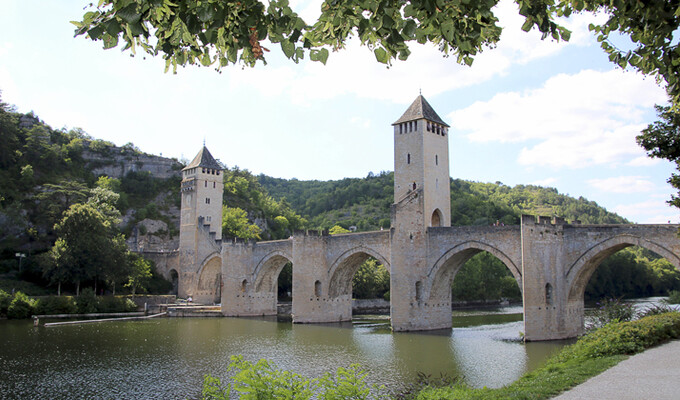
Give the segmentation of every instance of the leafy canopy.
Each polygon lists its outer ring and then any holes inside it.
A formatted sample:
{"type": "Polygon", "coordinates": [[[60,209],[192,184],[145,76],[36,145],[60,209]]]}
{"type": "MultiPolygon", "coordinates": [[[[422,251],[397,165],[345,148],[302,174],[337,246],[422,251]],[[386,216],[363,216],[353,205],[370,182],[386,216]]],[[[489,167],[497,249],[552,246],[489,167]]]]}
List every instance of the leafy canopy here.
{"type": "MultiPolygon", "coordinates": [[[[347,1],[327,0],[322,3],[320,18],[309,25],[289,5],[288,0],[272,0],[265,3],[257,0],[226,1],[222,0],[100,0],[97,6],[91,5],[81,21],[74,21],[76,36],[85,35],[94,40],[102,41],[105,49],[116,47],[121,41],[125,43],[124,49],[135,54],[138,47],[148,54],[155,56],[161,54],[166,61],[166,68],[194,64],[219,68],[239,62],[253,67],[258,60],[267,63],[263,54],[269,50],[262,45],[268,42],[279,46],[286,57],[296,62],[308,54],[311,60],[326,63],[330,49],[334,51],[344,48],[347,41],[354,36],[371,49],[379,62],[388,64],[395,59],[406,60],[410,54],[408,42],[435,43],[445,55],[454,54],[459,63],[471,64],[474,56],[485,47],[492,47],[500,38],[501,28],[492,9],[496,4],[497,0],[363,0],[347,1]]],[[[536,27],[547,37],[569,39],[569,31],[553,22],[554,12],[551,1],[521,0],[519,13],[526,17],[525,30],[536,27]]]]}

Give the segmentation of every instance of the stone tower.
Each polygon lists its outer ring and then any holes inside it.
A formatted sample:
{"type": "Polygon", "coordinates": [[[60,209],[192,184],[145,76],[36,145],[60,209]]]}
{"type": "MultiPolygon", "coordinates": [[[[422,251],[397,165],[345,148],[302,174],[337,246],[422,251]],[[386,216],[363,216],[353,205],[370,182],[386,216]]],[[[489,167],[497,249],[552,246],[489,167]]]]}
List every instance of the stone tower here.
{"type": "Polygon", "coordinates": [[[449,227],[451,223],[448,142],[448,126],[437,114],[427,101],[420,94],[402,116],[394,124],[394,203],[391,210],[391,259],[390,263],[391,319],[393,331],[404,331],[428,329],[433,323],[432,318],[444,313],[443,303],[437,303],[437,311],[427,302],[428,262],[428,248],[430,228],[449,227]]]}
{"type": "Polygon", "coordinates": [[[205,258],[214,253],[219,252],[222,235],[222,227],[223,168],[204,146],[195,157],[182,171],[181,195],[180,240],[180,275],[178,293],[180,297],[190,295],[197,296],[198,285],[206,278],[198,275],[203,275],[205,258]]]}
{"type": "Polygon", "coordinates": [[[397,204],[418,189],[422,189],[423,201],[423,214],[425,227],[450,226],[451,217],[450,204],[450,188],[448,134],[449,125],[444,122],[425,99],[420,94],[402,116],[392,124],[394,128],[394,201],[397,204]]]}

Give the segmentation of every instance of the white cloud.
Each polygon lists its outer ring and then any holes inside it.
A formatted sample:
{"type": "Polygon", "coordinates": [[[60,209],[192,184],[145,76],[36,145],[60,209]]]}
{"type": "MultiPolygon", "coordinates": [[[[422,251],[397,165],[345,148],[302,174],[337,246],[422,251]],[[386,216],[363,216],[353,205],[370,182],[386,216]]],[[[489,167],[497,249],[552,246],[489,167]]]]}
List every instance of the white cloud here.
{"type": "MultiPolygon", "coordinates": [[[[276,43],[271,45],[272,52],[268,55],[273,62],[265,68],[259,68],[242,71],[240,67],[231,68],[229,73],[234,85],[253,86],[262,93],[288,93],[296,104],[306,104],[317,99],[329,99],[349,94],[361,97],[408,104],[420,89],[429,97],[458,88],[471,86],[504,74],[513,65],[526,63],[531,60],[554,55],[566,46],[587,44],[587,24],[594,18],[589,14],[575,16],[564,23],[574,31],[570,43],[540,40],[540,34],[534,31],[527,33],[520,30],[524,19],[518,13],[517,7],[512,1],[504,0],[496,7],[495,11],[504,29],[498,46],[493,49],[486,49],[476,57],[472,67],[462,66],[456,63],[455,58],[444,58],[442,53],[432,44],[421,45],[414,43],[410,45],[412,53],[406,62],[397,61],[389,68],[377,62],[372,51],[365,46],[361,46],[356,38],[350,39],[343,50],[331,53],[326,65],[306,60],[294,68],[284,64],[291,62],[277,59],[274,53],[281,52],[276,43]]],[[[299,0],[294,3],[294,7],[308,24],[318,17],[318,0],[305,1],[299,0]]]]}
{"type": "Polygon", "coordinates": [[[623,216],[628,219],[636,221],[640,223],[661,224],[668,223],[669,220],[672,223],[680,223],[680,210],[670,206],[663,200],[651,200],[630,204],[616,206],[613,211],[623,216]]]}
{"type": "Polygon", "coordinates": [[[655,185],[646,176],[621,176],[602,179],[591,179],[587,181],[589,185],[603,192],[618,193],[642,193],[649,192],[655,189],[655,185]]]}
{"type": "Polygon", "coordinates": [[[641,156],[633,159],[629,162],[626,165],[634,167],[642,167],[653,166],[658,164],[662,161],[661,160],[657,158],[653,158],[646,156],[641,156]]]}
{"type": "Polygon", "coordinates": [[[551,187],[556,183],[558,182],[558,179],[553,177],[549,177],[541,180],[537,180],[530,183],[532,185],[540,186],[545,187],[551,187]]]}
{"type": "Polygon", "coordinates": [[[455,129],[465,131],[469,140],[480,142],[530,142],[520,153],[519,164],[559,167],[582,167],[598,164],[614,164],[645,156],[644,150],[635,144],[635,137],[646,125],[643,116],[654,104],[665,101],[665,92],[651,79],[646,79],[641,75],[616,69],[606,72],[585,70],[574,75],[560,74],[549,79],[541,88],[518,92],[499,93],[487,102],[477,102],[466,108],[449,114],[455,129]]]}

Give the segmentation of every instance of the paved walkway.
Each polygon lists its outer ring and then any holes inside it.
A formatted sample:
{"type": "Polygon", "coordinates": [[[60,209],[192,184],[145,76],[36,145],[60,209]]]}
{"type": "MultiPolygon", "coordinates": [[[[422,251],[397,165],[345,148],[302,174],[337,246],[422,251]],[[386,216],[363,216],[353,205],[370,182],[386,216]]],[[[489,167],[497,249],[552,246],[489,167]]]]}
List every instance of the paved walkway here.
{"type": "Polygon", "coordinates": [[[553,400],[598,399],[604,400],[643,399],[680,399],[680,341],[676,340],[658,347],[647,350],[621,362],[615,366],[579,385],[555,398],[553,400]]]}

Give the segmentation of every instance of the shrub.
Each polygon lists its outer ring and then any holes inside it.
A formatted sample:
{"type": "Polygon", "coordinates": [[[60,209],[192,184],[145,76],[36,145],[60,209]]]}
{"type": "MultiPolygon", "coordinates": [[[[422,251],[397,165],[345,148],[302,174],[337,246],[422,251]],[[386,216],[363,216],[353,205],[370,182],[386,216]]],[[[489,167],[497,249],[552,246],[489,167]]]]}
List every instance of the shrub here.
{"type": "Polygon", "coordinates": [[[107,313],[128,312],[137,311],[137,306],[132,300],[121,297],[105,296],[107,297],[100,297],[98,304],[98,312],[107,313]]]}
{"type": "Polygon", "coordinates": [[[87,288],[82,290],[80,294],[76,299],[77,313],[93,313],[97,312],[98,308],[98,300],[93,289],[87,288]]]}
{"type": "Polygon", "coordinates": [[[353,365],[348,368],[339,367],[335,375],[328,373],[319,379],[308,379],[298,374],[277,369],[267,360],[260,360],[254,364],[245,360],[240,356],[232,356],[228,370],[235,372],[231,383],[223,385],[219,378],[205,376],[202,391],[202,400],[228,400],[232,391],[240,398],[253,399],[306,399],[315,398],[327,400],[336,400],[347,399],[366,400],[386,397],[380,394],[384,388],[372,387],[365,383],[366,372],[357,365],[353,365]]]}
{"type": "Polygon", "coordinates": [[[7,314],[8,318],[13,319],[22,319],[29,318],[34,313],[34,309],[36,300],[30,298],[22,292],[17,292],[14,297],[8,308],[7,314]]]}
{"type": "Polygon", "coordinates": [[[12,296],[8,293],[2,290],[0,290],[0,315],[6,315],[12,299],[12,296]]]}
{"type": "Polygon", "coordinates": [[[669,304],[680,304],[680,291],[676,290],[673,290],[669,292],[669,296],[668,300],[667,300],[669,304]]]}
{"type": "Polygon", "coordinates": [[[39,299],[35,308],[35,313],[39,315],[68,314],[72,314],[77,312],[76,304],[73,298],[69,296],[50,296],[50,297],[39,299]]]}
{"type": "Polygon", "coordinates": [[[559,356],[563,357],[584,357],[588,358],[624,354],[633,354],[650,347],[672,339],[680,338],[680,312],[671,312],[663,314],[649,316],[636,321],[611,323],[581,338],[578,342],[564,350],[559,356]]]}
{"type": "Polygon", "coordinates": [[[597,308],[589,313],[589,315],[592,319],[592,325],[588,327],[589,329],[602,327],[613,322],[624,322],[632,320],[635,316],[634,304],[624,302],[619,299],[604,299],[597,303],[597,308]]]}

